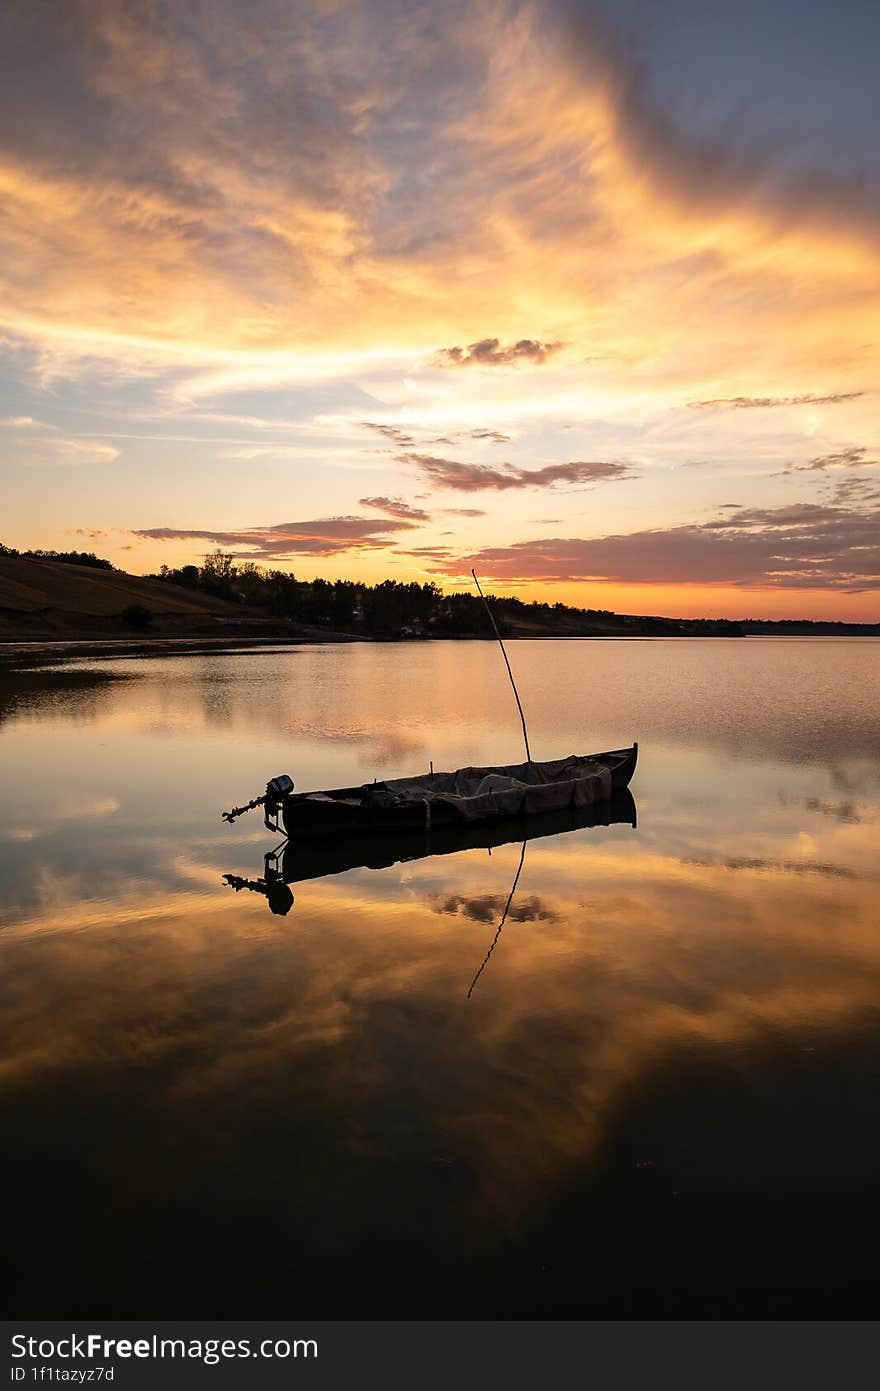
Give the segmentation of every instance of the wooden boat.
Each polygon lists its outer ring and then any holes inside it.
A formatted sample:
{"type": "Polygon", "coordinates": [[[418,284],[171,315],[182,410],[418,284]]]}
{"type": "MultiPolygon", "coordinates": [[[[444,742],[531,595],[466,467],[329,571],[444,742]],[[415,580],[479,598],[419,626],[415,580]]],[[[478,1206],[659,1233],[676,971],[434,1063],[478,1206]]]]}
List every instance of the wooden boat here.
{"type": "Polygon", "coordinates": [[[295,902],[289,885],[343,873],[353,869],[384,869],[399,863],[474,849],[494,849],[508,844],[529,842],[586,828],[626,824],[637,827],[637,810],[630,790],[615,790],[609,800],[584,807],[573,807],[526,816],[468,823],[462,822],[435,827],[426,833],[425,827],[378,831],[370,835],[324,835],[289,841],[264,855],[264,875],[253,879],[229,872],[223,876],[228,885],[238,891],[246,889],[266,896],[273,914],[286,915],[295,902]]]}
{"type": "Polygon", "coordinates": [[[623,824],[636,828],[637,816],[635,802],[629,789],[623,788],[614,792],[609,800],[584,807],[572,807],[524,816],[432,826],[427,836],[424,827],[377,831],[370,835],[339,836],[331,835],[288,840],[281,853],[284,882],[294,883],[344,872],[356,868],[382,869],[401,863],[473,849],[494,849],[509,844],[546,838],[580,829],[623,824]]]}
{"type": "Polygon", "coordinates": [[[430,773],[349,787],[295,794],[293,780],[285,773],[269,781],[264,795],[221,815],[230,823],[246,811],[263,805],[265,826],[280,833],[282,827],[289,838],[372,834],[389,830],[424,828],[514,818],[609,802],[615,790],[627,788],[635,770],[639,745],[586,756],[575,755],[543,763],[531,759],[525,716],[501,634],[474,570],[472,575],[500,646],[522,725],[526,762],[498,767],[467,767],[451,773],[430,773]]]}
{"type": "Polygon", "coordinates": [[[297,838],[330,835],[372,834],[390,829],[425,828],[531,815],[573,807],[580,808],[610,800],[614,791],[628,786],[636,766],[638,744],[629,748],[544,762],[533,761],[496,767],[468,767],[451,773],[435,772],[356,786],[295,794],[293,781],[285,774],[269,781],[264,795],[223,815],[228,822],[255,806],[263,806],[265,823],[271,829],[280,831],[279,815],[286,835],[297,838]]]}

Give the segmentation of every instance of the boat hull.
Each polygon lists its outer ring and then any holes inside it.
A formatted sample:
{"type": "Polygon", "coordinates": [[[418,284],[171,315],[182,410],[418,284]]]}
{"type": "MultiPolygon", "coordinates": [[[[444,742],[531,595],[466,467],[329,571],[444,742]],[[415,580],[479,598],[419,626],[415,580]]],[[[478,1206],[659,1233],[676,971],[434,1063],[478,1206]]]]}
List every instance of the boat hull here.
{"type": "Polygon", "coordinates": [[[551,837],[581,829],[622,825],[637,826],[637,809],[629,789],[614,790],[611,799],[589,807],[535,814],[530,816],[433,827],[427,834],[423,825],[415,829],[400,828],[353,836],[315,836],[290,840],[283,849],[282,876],[285,883],[298,883],[348,871],[355,868],[383,869],[399,863],[474,849],[494,849],[510,844],[551,837]]]}
{"type": "MultiPolygon", "coordinates": [[[[345,788],[316,793],[294,794],[284,798],[280,810],[285,832],[290,838],[369,835],[408,829],[439,829],[445,826],[462,826],[462,813],[453,801],[433,800],[429,803],[413,801],[400,805],[367,805],[360,801],[365,788],[345,788]]],[[[596,801],[608,801],[616,792],[628,786],[634,773],[638,754],[638,744],[629,748],[590,755],[590,761],[604,777],[591,779],[590,795],[596,801]]],[[[561,811],[568,805],[574,808],[581,805],[583,779],[576,779],[559,785],[560,803],[552,810],[561,811]]],[[[479,822],[510,819],[509,810],[490,810],[476,818],[479,822]]],[[[389,788],[407,780],[399,779],[384,785],[389,788]]]]}

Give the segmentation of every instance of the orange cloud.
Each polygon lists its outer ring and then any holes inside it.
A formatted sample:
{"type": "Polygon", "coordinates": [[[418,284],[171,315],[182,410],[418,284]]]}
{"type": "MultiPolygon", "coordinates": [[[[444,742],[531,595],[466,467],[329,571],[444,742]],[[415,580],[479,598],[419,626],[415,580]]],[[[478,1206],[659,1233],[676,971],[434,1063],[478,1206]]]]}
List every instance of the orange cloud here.
{"type": "MultiPolygon", "coordinates": [[[[767,507],[758,475],[791,468],[781,490],[847,464],[852,440],[868,440],[870,396],[877,373],[880,258],[877,208],[857,179],[791,157],[783,140],[750,149],[721,135],[698,136],[659,102],[632,48],[599,11],[508,0],[409,5],[391,24],[380,0],[344,0],[315,10],[257,0],[245,7],[167,8],[103,0],[70,7],[63,24],[46,26],[38,9],[15,5],[5,19],[0,64],[0,327],[6,341],[32,354],[37,382],[89,374],[126,386],[110,414],[129,412],[136,396],[184,442],[194,418],[217,426],[217,459],[285,460],[283,516],[319,517],[352,508],[360,494],[396,501],[401,463],[439,490],[491,490],[501,510],[486,525],[486,552],[507,582],[588,583],[595,568],[607,583],[700,584],[699,575],[728,569],[734,583],[819,587],[819,555],[762,556],[755,537],[737,544],[757,560],[737,562],[729,535],[716,541],[719,565],[695,564],[701,529],[688,509],[691,490],[662,485],[671,435],[711,469],[746,479],[747,501],[767,507]],[[542,558],[529,541],[528,488],[623,480],[633,534],[678,534],[687,552],[679,571],[669,558],[645,581],[637,566],[591,564],[611,539],[608,518],[560,522],[580,549],[563,557],[553,535],[542,558]],[[260,434],[271,424],[252,403],[198,416],[206,398],[301,386],[300,410],[317,443],[281,447],[270,439],[220,439],[234,422],[260,434]],[[338,500],[321,477],[321,466],[368,469],[357,438],[367,427],[392,461],[338,500]],[[564,452],[554,432],[571,426],[584,434],[564,452]],[[511,442],[510,466],[485,456],[511,442]]],[[[369,556],[391,532],[375,528],[359,536],[296,534],[290,554],[369,556]]],[[[65,432],[52,457],[90,466],[117,456],[115,440],[89,446],[65,432]]],[[[838,591],[870,579],[871,561],[852,548],[829,564],[838,591]]],[[[33,437],[31,404],[7,418],[33,437]]],[[[167,443],[155,445],[130,456],[150,462],[167,443]]],[[[38,457],[22,440],[21,465],[38,457]]],[[[131,517],[97,517],[123,527],[131,517]]]]}
{"type": "Polygon", "coordinates": [[[775,179],[718,149],[697,149],[645,102],[634,64],[596,19],[567,28],[535,6],[450,6],[438,31],[418,8],[381,51],[363,41],[375,20],[373,6],[353,0],[328,16],[326,33],[304,12],[288,11],[280,28],[261,4],[206,20],[185,45],[177,18],[105,2],[73,13],[62,35],[47,38],[24,13],[14,22],[6,53],[47,96],[32,127],[7,127],[0,186],[6,202],[4,316],[7,326],[51,352],[226,365],[221,377],[295,377],[303,355],[330,344],[330,353],[413,352],[462,341],[471,347],[440,349],[445,362],[515,363],[612,351],[663,380],[705,361],[708,342],[713,373],[730,372],[746,345],[759,345],[764,374],[780,379],[804,362],[804,331],[810,326],[810,371],[839,365],[849,346],[866,342],[876,308],[877,232],[852,190],[836,185],[833,204],[814,180],[775,179]],[[429,148],[438,155],[416,201],[404,197],[429,148]],[[405,126],[417,95],[431,116],[405,126]]]}

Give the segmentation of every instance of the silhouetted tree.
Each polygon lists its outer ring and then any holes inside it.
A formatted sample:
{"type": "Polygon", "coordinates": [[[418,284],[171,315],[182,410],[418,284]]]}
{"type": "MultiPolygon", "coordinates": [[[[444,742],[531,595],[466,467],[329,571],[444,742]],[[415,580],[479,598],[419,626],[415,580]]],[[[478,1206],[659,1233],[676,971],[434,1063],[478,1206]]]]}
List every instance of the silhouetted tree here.
{"type": "Polygon", "coordinates": [[[205,558],[199,574],[200,587],[207,593],[230,600],[233,595],[233,585],[237,572],[234,556],[218,548],[205,558]]]}

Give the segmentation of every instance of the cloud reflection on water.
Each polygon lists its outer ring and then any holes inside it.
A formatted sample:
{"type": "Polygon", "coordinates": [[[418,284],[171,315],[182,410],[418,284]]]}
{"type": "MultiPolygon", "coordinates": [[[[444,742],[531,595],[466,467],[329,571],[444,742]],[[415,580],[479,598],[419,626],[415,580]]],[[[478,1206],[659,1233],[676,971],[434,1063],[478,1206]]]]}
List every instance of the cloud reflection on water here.
{"type": "MultiPolygon", "coordinates": [[[[780,1262],[800,1227],[832,1231],[837,1209],[826,1175],[859,1172],[878,1147],[858,1100],[868,1095],[880,971],[876,880],[878,764],[862,744],[859,815],[828,813],[840,804],[827,763],[730,756],[730,740],[759,721],[739,704],[726,647],[705,686],[728,701],[710,739],[707,706],[691,701],[695,738],[684,751],[669,726],[682,718],[671,699],[652,716],[666,740],[648,741],[636,784],[640,827],[601,825],[530,843],[503,934],[470,1001],[466,991],[487,951],[519,863],[516,843],[297,882],[294,910],[279,920],[258,895],[231,894],[222,873],[258,874],[267,839],[261,828],[230,831],[214,819],[225,779],[256,772],[252,728],[262,764],[280,751],[259,725],[250,678],[232,665],[221,701],[230,767],[221,763],[211,729],[194,739],[190,695],[203,678],[190,666],[176,688],[152,665],[141,679],[111,687],[92,725],[14,718],[2,734],[21,798],[3,812],[4,825],[38,827],[39,840],[0,843],[6,887],[0,1008],[5,1125],[17,1136],[9,1224],[36,1223],[45,1256],[22,1255],[17,1277],[21,1304],[49,1312],[277,1312],[283,1305],[340,1314],[374,1298],[378,1311],[462,1311],[467,1290],[481,1311],[624,1308],[633,1271],[607,1267],[632,1211],[666,1231],[672,1190],[704,1193],[710,1209],[677,1218],[683,1249],[724,1228],[706,1269],[733,1308],[731,1247],[780,1262]],[[562,1211],[569,1212],[568,1237],[605,1253],[570,1289],[557,1266],[562,1211]],[[796,1190],[801,1205],[768,1256],[765,1225],[796,1190]],[[85,808],[116,798],[114,815],[65,819],[63,801],[76,787],[85,808]],[[813,1150],[801,1160],[801,1113],[816,1104],[813,1150]],[[80,1234],[63,1275],[56,1257],[60,1231],[80,1234]],[[158,704],[179,734],[166,740],[149,731],[158,704]],[[764,1105],[775,1117],[776,1158],[765,1157],[764,1105]],[[795,1178],[780,1194],[775,1165],[788,1165],[795,1178]],[[697,1135],[702,1147],[696,1178],[688,1158],[697,1135]],[[750,1174],[757,1198],[735,1197],[750,1174]]],[[[377,657],[323,666],[315,653],[310,671],[323,671],[328,731],[377,657]]],[[[489,696],[474,682],[470,739],[489,747],[489,696]]],[[[700,1306],[705,1279],[672,1259],[669,1282],[700,1306]]],[[[415,730],[430,659],[400,696],[415,730]]],[[[569,653],[601,664],[608,645],[553,650],[564,691],[569,653]]],[[[629,1232],[639,1269],[648,1270],[662,1248],[629,1232]]],[[[304,739],[301,748],[327,773],[351,758],[350,743],[330,762],[304,739]]],[[[866,709],[859,686],[839,722],[853,730],[866,709]]],[[[281,686],[282,724],[296,713],[295,693],[281,686]]],[[[548,697],[525,660],[540,719],[548,697]]],[[[384,650],[386,699],[400,649],[384,650]]],[[[615,700],[607,670],[590,691],[615,700]]],[[[297,674],[298,653],[274,675],[297,674]]],[[[558,723],[582,717],[561,704],[558,723]]]]}

